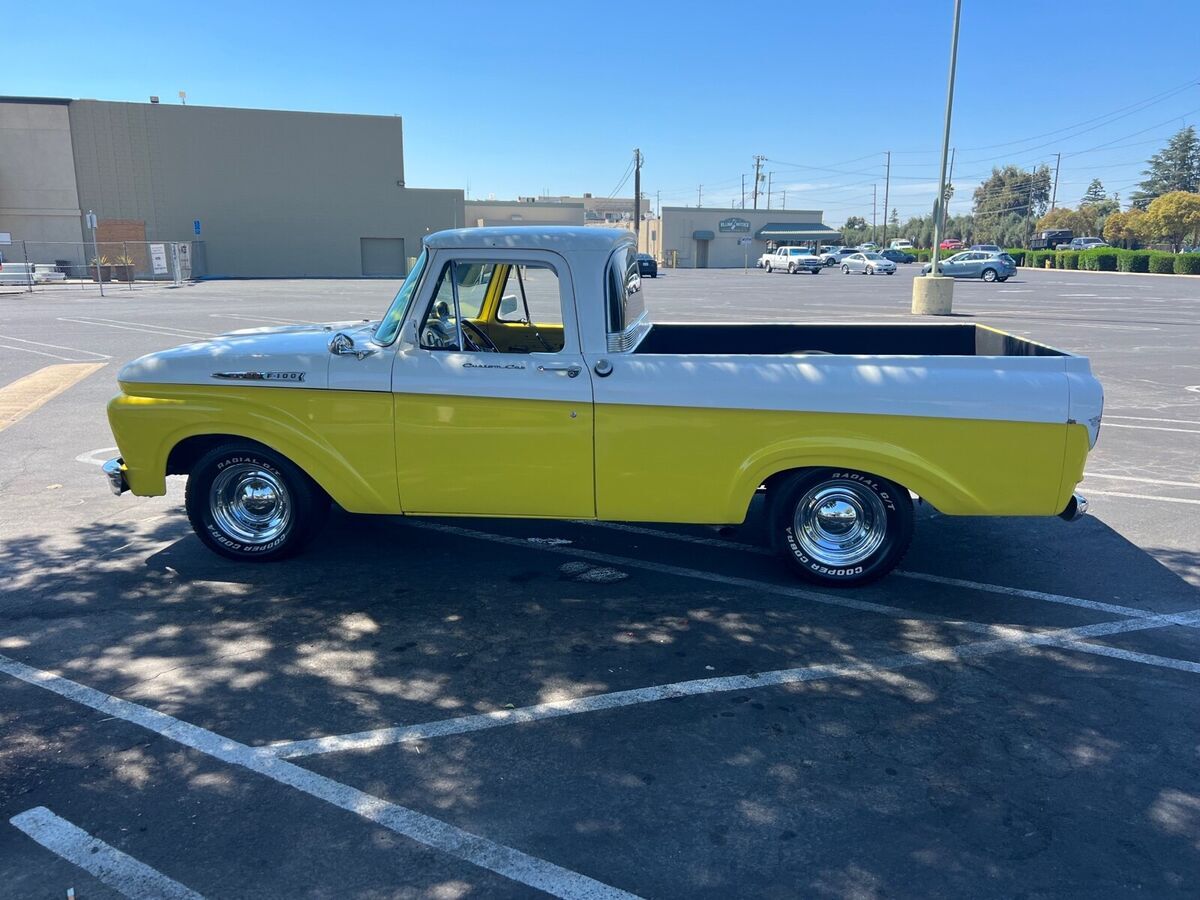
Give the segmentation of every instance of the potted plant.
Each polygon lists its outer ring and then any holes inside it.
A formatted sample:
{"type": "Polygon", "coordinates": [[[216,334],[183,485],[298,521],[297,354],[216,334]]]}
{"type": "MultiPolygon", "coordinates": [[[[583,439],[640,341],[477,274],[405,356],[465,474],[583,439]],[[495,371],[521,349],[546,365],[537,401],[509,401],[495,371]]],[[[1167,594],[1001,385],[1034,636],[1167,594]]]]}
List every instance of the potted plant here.
{"type": "Polygon", "coordinates": [[[93,257],[91,264],[93,280],[99,282],[106,282],[112,280],[112,270],[111,261],[105,256],[101,255],[99,258],[93,257]]]}
{"type": "Polygon", "coordinates": [[[129,282],[133,280],[133,275],[136,263],[130,255],[123,255],[115,258],[111,267],[112,279],[116,281],[129,282]]]}

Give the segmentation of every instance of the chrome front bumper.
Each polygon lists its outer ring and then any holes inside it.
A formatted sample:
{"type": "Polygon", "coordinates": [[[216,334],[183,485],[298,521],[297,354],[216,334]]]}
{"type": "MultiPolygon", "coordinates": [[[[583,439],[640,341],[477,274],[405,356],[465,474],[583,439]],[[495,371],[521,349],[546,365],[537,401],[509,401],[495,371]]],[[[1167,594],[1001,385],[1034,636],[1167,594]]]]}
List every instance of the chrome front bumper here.
{"type": "Polygon", "coordinates": [[[1069,522],[1074,522],[1086,515],[1088,508],[1088,499],[1075,492],[1063,511],[1059,513],[1059,517],[1069,522]]]}
{"type": "Polygon", "coordinates": [[[125,476],[123,459],[119,457],[107,461],[102,465],[102,469],[108,481],[110,489],[114,495],[119,496],[130,489],[125,476]]]}

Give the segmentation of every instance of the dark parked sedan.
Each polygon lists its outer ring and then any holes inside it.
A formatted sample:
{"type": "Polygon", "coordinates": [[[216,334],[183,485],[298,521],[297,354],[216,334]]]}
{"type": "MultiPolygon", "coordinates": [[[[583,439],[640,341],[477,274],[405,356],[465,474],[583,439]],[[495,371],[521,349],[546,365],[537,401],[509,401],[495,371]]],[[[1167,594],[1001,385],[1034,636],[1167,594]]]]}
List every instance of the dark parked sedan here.
{"type": "Polygon", "coordinates": [[[648,276],[653,278],[657,278],[657,262],[650,254],[638,254],[637,259],[639,274],[643,276],[648,276]]]}
{"type": "Polygon", "coordinates": [[[888,249],[879,251],[880,255],[894,263],[912,263],[916,262],[916,256],[902,250],[894,249],[888,249]]]}

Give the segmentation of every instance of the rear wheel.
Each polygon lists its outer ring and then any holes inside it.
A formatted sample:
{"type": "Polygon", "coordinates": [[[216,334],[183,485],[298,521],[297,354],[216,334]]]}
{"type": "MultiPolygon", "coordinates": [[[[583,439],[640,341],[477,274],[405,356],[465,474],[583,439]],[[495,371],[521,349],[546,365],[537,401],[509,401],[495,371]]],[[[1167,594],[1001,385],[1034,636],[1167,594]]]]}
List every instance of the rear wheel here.
{"type": "Polygon", "coordinates": [[[868,473],[841,469],[810,469],[795,474],[776,488],[770,506],[770,526],[773,543],[790,567],[798,576],[823,586],[844,587],[862,585],[882,577],[897,566],[910,545],[913,533],[913,506],[907,490],[891,482],[868,473]]]}
{"type": "Polygon", "coordinates": [[[991,268],[983,269],[982,276],[983,281],[988,282],[994,282],[998,279],[998,274],[996,270],[991,268]]]}
{"type": "Polygon", "coordinates": [[[765,269],[766,273],[770,274],[772,271],[772,266],[770,262],[765,263],[765,269]]]}
{"type": "Polygon", "coordinates": [[[216,448],[199,459],[192,468],[186,485],[185,504],[189,519],[197,535],[208,548],[219,554],[235,560],[267,560],[282,559],[299,551],[323,523],[329,507],[329,498],[305,473],[287,459],[265,448],[250,444],[227,444],[216,448]]]}

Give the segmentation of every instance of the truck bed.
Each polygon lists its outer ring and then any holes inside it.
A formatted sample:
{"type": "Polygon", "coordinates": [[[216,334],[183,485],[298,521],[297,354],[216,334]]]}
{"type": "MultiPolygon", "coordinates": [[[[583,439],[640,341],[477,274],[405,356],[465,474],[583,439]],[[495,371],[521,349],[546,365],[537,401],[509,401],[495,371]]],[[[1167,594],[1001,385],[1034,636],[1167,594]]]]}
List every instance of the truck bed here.
{"type": "Polygon", "coordinates": [[[1050,347],[974,323],[933,324],[701,324],[666,323],[653,325],[634,350],[636,354],[708,355],[716,354],[757,355],[826,354],[880,356],[977,356],[982,357],[1065,356],[1070,355],[1050,347]]]}

